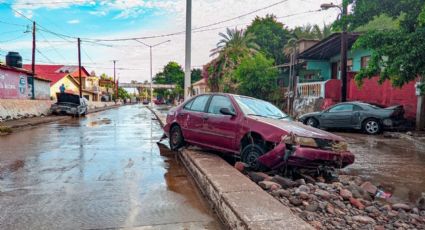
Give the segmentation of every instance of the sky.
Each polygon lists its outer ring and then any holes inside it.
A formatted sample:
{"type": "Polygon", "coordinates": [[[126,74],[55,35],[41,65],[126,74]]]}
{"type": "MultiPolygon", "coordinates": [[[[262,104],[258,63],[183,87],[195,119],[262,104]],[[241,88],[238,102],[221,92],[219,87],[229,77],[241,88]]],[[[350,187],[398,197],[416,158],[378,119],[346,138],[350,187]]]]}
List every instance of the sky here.
{"type": "MultiPolygon", "coordinates": [[[[7,51],[17,51],[22,55],[25,63],[31,63],[32,36],[31,32],[33,19],[37,24],[36,36],[37,44],[36,60],[37,64],[65,64],[74,65],[78,64],[77,45],[77,37],[82,38],[81,49],[82,64],[87,68],[89,72],[93,71],[97,74],[105,73],[113,76],[113,60],[117,60],[116,65],[116,73],[121,82],[129,82],[133,80],[142,82],[150,79],[149,48],[135,40],[117,41],[97,41],[130,38],[138,38],[146,44],[151,45],[166,42],[153,48],[153,74],[160,71],[170,61],[176,61],[184,67],[185,55],[185,34],[186,0],[27,0],[0,0],[0,60],[4,60],[7,51]]],[[[335,9],[319,12],[321,3],[331,3],[339,4],[342,0],[192,0],[192,68],[200,68],[212,59],[210,52],[216,45],[220,38],[218,33],[225,31],[226,27],[243,29],[257,16],[263,17],[268,14],[274,15],[289,28],[310,24],[329,24],[337,18],[339,11],[335,9]],[[234,20],[228,20],[241,15],[245,15],[234,20]],[[276,3],[273,7],[265,8],[276,3]],[[256,11],[251,14],[245,14],[256,11]]]]}

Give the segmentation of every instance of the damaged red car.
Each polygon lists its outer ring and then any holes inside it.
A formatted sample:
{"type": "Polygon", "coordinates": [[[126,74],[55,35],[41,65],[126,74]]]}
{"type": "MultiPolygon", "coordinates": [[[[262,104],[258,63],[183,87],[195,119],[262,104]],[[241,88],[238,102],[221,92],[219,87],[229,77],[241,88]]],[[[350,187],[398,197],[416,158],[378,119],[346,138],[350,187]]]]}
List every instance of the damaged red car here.
{"type": "Polygon", "coordinates": [[[266,169],[271,170],[280,170],[285,174],[312,172],[328,174],[332,174],[333,169],[346,167],[354,162],[354,155],[347,148],[347,144],[344,139],[336,135],[294,121],[287,115],[269,102],[249,97],[231,94],[214,93],[199,95],[190,99],[181,105],[168,111],[164,132],[169,138],[171,150],[176,150],[188,143],[200,147],[235,155],[252,168],[256,170],[266,169]]]}

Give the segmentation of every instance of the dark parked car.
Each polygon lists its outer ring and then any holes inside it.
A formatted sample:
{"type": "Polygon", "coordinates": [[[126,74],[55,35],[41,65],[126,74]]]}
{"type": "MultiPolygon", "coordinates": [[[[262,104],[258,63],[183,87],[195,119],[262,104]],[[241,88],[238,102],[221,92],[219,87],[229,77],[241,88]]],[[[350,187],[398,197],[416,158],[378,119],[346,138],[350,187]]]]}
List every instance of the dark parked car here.
{"type": "Polygon", "coordinates": [[[214,94],[201,94],[172,109],[168,113],[164,130],[170,141],[170,147],[175,150],[181,147],[186,143],[239,156],[241,160],[255,169],[265,168],[274,169],[289,169],[293,170],[304,169],[309,169],[316,172],[320,169],[332,167],[344,167],[354,162],[354,155],[348,151],[346,142],[339,136],[293,121],[285,114],[269,102],[244,96],[218,93],[214,94]]]}
{"type": "Polygon", "coordinates": [[[340,103],[320,112],[310,113],[302,115],[299,119],[302,122],[307,125],[318,128],[338,128],[363,130],[365,133],[373,135],[378,134],[384,129],[397,127],[404,122],[404,111],[403,106],[394,106],[385,108],[370,104],[359,102],[348,102],[346,103],[340,103]]]}
{"type": "Polygon", "coordinates": [[[51,112],[54,114],[59,114],[77,116],[86,115],[88,112],[88,100],[85,98],[80,98],[79,95],[76,95],[68,93],[57,93],[57,103],[53,104],[51,107],[51,112]]]}

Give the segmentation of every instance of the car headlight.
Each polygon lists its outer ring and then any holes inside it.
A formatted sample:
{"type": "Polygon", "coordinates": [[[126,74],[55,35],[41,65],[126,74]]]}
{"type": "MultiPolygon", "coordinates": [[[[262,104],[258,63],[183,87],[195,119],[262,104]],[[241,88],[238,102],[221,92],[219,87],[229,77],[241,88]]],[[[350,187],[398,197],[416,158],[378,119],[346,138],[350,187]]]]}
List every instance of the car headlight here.
{"type": "Polygon", "coordinates": [[[344,152],[348,151],[348,143],[344,141],[341,141],[332,145],[332,149],[337,152],[344,152]]]}
{"type": "Polygon", "coordinates": [[[318,146],[316,142],[313,138],[304,137],[296,136],[295,139],[295,143],[301,146],[317,148],[318,146]]]}

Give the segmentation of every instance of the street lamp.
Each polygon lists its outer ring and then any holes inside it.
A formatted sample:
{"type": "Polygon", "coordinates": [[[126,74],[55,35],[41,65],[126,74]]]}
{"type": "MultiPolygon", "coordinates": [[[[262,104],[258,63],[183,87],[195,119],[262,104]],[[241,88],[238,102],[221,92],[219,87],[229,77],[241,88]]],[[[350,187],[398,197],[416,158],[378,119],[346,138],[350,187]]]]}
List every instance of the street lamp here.
{"type": "Polygon", "coordinates": [[[160,45],[172,41],[170,40],[164,41],[156,44],[154,45],[150,45],[141,41],[137,40],[134,40],[150,48],[150,89],[151,105],[153,105],[153,80],[152,63],[152,48],[160,45]]]}
{"type": "Polygon", "coordinates": [[[340,62],[342,87],[341,88],[341,100],[342,102],[346,102],[347,98],[347,26],[345,20],[346,15],[347,17],[347,12],[348,2],[345,0],[343,0],[342,5],[336,5],[332,3],[321,4],[321,9],[326,10],[333,8],[338,8],[341,12],[342,27],[341,40],[341,57],[340,62]]]}

